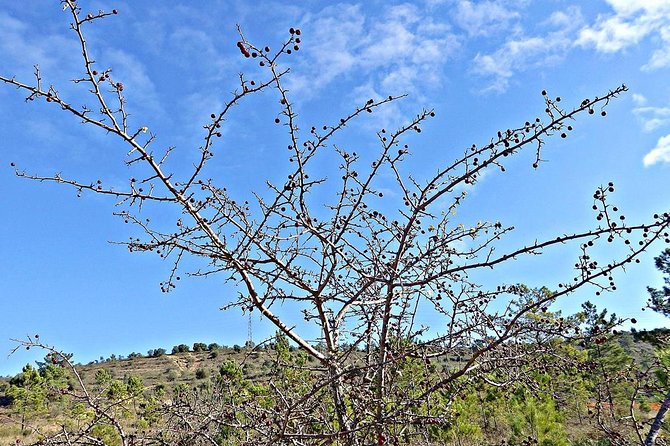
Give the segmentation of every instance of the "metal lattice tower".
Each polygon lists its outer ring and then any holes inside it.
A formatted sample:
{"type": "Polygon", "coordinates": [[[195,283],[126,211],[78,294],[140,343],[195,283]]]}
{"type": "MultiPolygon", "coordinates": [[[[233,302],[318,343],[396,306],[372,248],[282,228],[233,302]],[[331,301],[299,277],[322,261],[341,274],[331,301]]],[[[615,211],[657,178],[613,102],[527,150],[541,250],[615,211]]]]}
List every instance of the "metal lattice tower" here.
{"type": "Polygon", "coordinates": [[[248,317],[248,346],[254,345],[253,344],[252,325],[252,313],[250,310],[248,317]]]}

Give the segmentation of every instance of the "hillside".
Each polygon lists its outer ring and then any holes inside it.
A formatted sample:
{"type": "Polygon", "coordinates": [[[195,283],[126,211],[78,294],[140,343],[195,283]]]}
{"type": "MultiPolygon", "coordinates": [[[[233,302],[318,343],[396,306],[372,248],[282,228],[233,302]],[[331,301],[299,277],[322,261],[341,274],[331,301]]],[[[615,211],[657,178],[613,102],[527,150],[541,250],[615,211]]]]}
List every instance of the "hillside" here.
{"type": "MultiPolygon", "coordinates": [[[[240,392],[249,404],[256,400],[268,398],[270,380],[290,386],[309,383],[317,366],[291,347],[282,354],[270,343],[267,348],[251,349],[196,345],[196,351],[182,344],[174,353],[150,351],[151,357],[132,354],[125,358],[113,355],[112,359],[75,366],[86,388],[111,407],[115,398],[122,402],[120,415],[127,430],[144,432],[162,426],[158,421],[147,418],[147,414],[164,402],[179,401],[180,391],[190,405],[202,398],[213,398],[208,404],[216,404],[219,385],[224,392],[240,392]],[[296,361],[301,356],[305,362],[296,361]]],[[[599,387],[589,384],[590,371],[586,368],[582,374],[565,374],[555,371],[536,374],[533,381],[501,389],[480,383],[472,387],[452,409],[461,414],[461,418],[440,426],[434,433],[440,444],[458,445],[490,444],[496,439],[505,438],[512,444],[514,439],[527,438],[545,439],[542,445],[592,444],[576,441],[599,435],[597,419],[612,407],[598,398],[599,387]],[[472,435],[474,443],[467,440],[472,435]]],[[[81,423],[71,418],[81,417],[87,412],[49,390],[33,393],[44,400],[45,406],[10,391],[10,380],[15,388],[30,389],[31,385],[24,373],[0,382],[0,445],[19,444],[35,444],[41,436],[34,429],[49,432],[62,423],[81,423]],[[17,395],[25,400],[20,404],[12,404],[17,395]],[[20,428],[25,421],[30,428],[20,428]]],[[[599,348],[614,351],[601,363],[609,367],[618,354],[621,370],[615,374],[623,379],[610,382],[618,407],[617,414],[625,413],[632,381],[623,374],[633,357],[637,365],[650,364],[654,356],[653,336],[624,332],[611,337],[606,345],[597,344],[599,348]]],[[[635,402],[635,410],[640,419],[649,419],[658,409],[657,401],[653,396],[635,402]]],[[[435,362],[435,370],[455,367],[468,358],[450,358],[435,362]]],[[[65,382],[59,388],[79,389],[73,376],[64,375],[65,382]]],[[[30,365],[29,369],[37,377],[37,370],[30,365]]],[[[356,362],[356,354],[350,358],[356,362]]],[[[223,442],[219,444],[239,444],[223,442]]]]}
{"type": "MultiPolygon", "coordinates": [[[[197,380],[196,373],[199,369],[204,370],[207,376],[218,373],[218,369],[224,360],[233,360],[242,365],[246,377],[253,380],[260,378],[269,372],[275,354],[271,347],[258,347],[250,349],[237,346],[232,347],[213,345],[206,346],[202,343],[199,351],[194,351],[192,347],[182,344],[172,349],[190,350],[173,353],[168,353],[152,356],[155,351],[149,351],[147,355],[132,353],[120,356],[114,355],[110,358],[85,364],[75,364],[87,385],[94,383],[96,371],[103,369],[108,371],[114,379],[122,379],[130,375],[140,377],[146,386],[151,387],[158,384],[175,383],[188,383],[197,380]]],[[[627,355],[631,356],[637,363],[645,363],[654,357],[654,344],[660,336],[667,336],[669,329],[657,329],[649,332],[643,331],[619,332],[614,338],[627,355]]],[[[0,381],[9,381],[10,377],[0,377],[0,381]]]]}
{"type": "MultiPolygon", "coordinates": [[[[82,378],[85,385],[94,386],[96,382],[96,373],[103,370],[109,373],[112,379],[124,380],[131,376],[140,378],[145,386],[150,389],[158,385],[192,384],[199,380],[207,378],[218,373],[218,369],[224,361],[231,360],[241,365],[246,377],[253,380],[259,379],[267,373],[272,363],[273,351],[262,349],[255,350],[245,349],[236,349],[224,347],[210,350],[180,352],[170,354],[166,353],[159,356],[146,356],[116,357],[87,364],[76,364],[75,367],[82,378]]],[[[8,383],[11,377],[5,377],[1,379],[8,383]]]]}

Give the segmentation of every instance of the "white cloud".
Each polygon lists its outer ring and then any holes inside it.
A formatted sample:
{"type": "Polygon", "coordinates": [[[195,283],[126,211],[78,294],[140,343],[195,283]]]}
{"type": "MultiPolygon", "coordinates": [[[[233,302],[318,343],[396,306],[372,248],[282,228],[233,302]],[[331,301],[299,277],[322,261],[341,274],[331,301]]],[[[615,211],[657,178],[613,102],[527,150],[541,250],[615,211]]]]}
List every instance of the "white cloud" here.
{"type": "Polygon", "coordinates": [[[417,30],[418,34],[423,35],[432,35],[430,36],[440,35],[444,36],[451,32],[451,27],[448,23],[435,21],[432,17],[427,17],[419,23],[417,30]]]}
{"type": "Polygon", "coordinates": [[[112,78],[116,81],[121,81],[124,85],[124,95],[132,99],[130,102],[136,105],[140,104],[143,109],[158,112],[162,111],[159,102],[155,86],[148,74],[145,66],[137,57],[122,50],[116,49],[109,49],[105,52],[103,60],[112,68],[112,78]]]}
{"type": "Polygon", "coordinates": [[[594,47],[598,52],[611,53],[618,52],[637,44],[647,37],[653,36],[657,37],[660,45],[653,53],[648,63],[641,67],[646,70],[658,69],[670,65],[670,51],[668,47],[670,43],[670,0],[607,0],[614,13],[599,15],[593,26],[587,26],[582,29],[575,44],[585,47],[594,47]]]}
{"type": "Polygon", "coordinates": [[[657,143],[656,147],[644,156],[643,161],[645,167],[648,167],[658,163],[670,163],[670,134],[660,138],[657,143]]]}
{"type": "Polygon", "coordinates": [[[670,124],[670,107],[665,107],[640,106],[633,108],[633,113],[641,120],[644,131],[649,132],[653,131],[659,128],[670,124]]]}
{"type": "Polygon", "coordinates": [[[326,8],[305,20],[303,27],[308,38],[301,49],[305,53],[288,84],[290,89],[300,90],[302,94],[315,92],[338,79],[354,80],[356,86],[370,85],[373,91],[382,91],[387,94],[417,93],[422,87],[439,85],[442,69],[459,44],[457,38],[450,31],[449,25],[431,18],[427,11],[414,4],[406,3],[387,8],[379,17],[369,17],[360,5],[337,4],[326,8]]]}
{"type": "Polygon", "coordinates": [[[167,39],[168,48],[167,49],[183,56],[175,61],[183,67],[191,67],[195,65],[204,72],[202,77],[206,76],[209,79],[219,79],[226,66],[231,64],[232,59],[223,54],[219,49],[215,40],[207,29],[194,29],[183,25],[177,27],[170,32],[167,39]]]}
{"type": "Polygon", "coordinates": [[[79,51],[74,41],[60,34],[39,35],[31,25],[15,18],[0,10],[0,61],[2,59],[3,71],[10,70],[12,74],[22,77],[32,75],[34,64],[39,64],[45,77],[53,81],[62,81],[72,77],[72,69],[79,67],[79,51]],[[58,76],[64,74],[64,70],[68,74],[64,76],[58,76]]]}
{"type": "Polygon", "coordinates": [[[663,48],[656,49],[653,53],[648,63],[643,66],[643,70],[652,70],[665,67],[670,66],[670,23],[659,30],[661,40],[664,44],[663,48]]]}
{"type": "Polygon", "coordinates": [[[3,32],[16,34],[21,33],[27,30],[27,25],[19,20],[10,16],[4,12],[0,12],[0,23],[2,27],[3,32]]]}
{"type": "Polygon", "coordinates": [[[546,66],[560,61],[570,45],[570,40],[560,33],[556,33],[543,37],[531,37],[509,40],[500,48],[491,54],[477,54],[473,61],[473,71],[478,74],[492,79],[489,85],[482,91],[487,92],[491,91],[498,92],[505,91],[509,86],[511,77],[518,71],[523,71],[536,67],[546,66]]]}
{"type": "Polygon", "coordinates": [[[558,33],[566,36],[574,34],[584,26],[584,19],[581,10],[578,6],[569,6],[563,10],[554,12],[545,20],[539,23],[540,28],[547,28],[551,29],[550,33],[558,33]]]}
{"type": "MultiPolygon", "coordinates": [[[[30,83],[33,79],[33,65],[38,63],[45,83],[53,84],[65,99],[72,102],[80,101],[84,103],[91,101],[84,84],[74,84],[69,80],[84,75],[84,67],[78,42],[73,33],[66,29],[46,34],[42,31],[36,32],[34,23],[21,21],[0,10],[0,58],[3,62],[3,74],[16,75],[19,79],[30,83]]],[[[95,57],[99,50],[92,51],[92,58],[100,60],[96,68],[100,71],[112,67],[112,79],[125,83],[124,95],[132,98],[132,104],[155,112],[160,109],[155,87],[147,73],[145,65],[136,57],[126,52],[115,49],[107,49],[102,51],[101,57],[95,57]]]]}
{"type": "Polygon", "coordinates": [[[570,7],[565,11],[554,11],[546,21],[547,24],[557,27],[564,28],[571,28],[579,24],[582,19],[581,16],[581,12],[578,8],[574,7],[570,7]],[[577,18],[580,20],[575,20],[577,18]]]}
{"type": "MultiPolygon", "coordinates": [[[[197,91],[184,96],[182,103],[182,111],[178,117],[179,121],[193,134],[189,134],[196,140],[202,138],[205,133],[203,129],[195,127],[189,124],[196,123],[205,123],[210,119],[209,115],[214,111],[219,111],[224,109],[224,103],[220,95],[213,95],[208,91],[197,91]]],[[[230,131],[230,126],[224,125],[218,130],[224,134],[230,131]]]]}
{"type": "Polygon", "coordinates": [[[518,18],[521,15],[516,11],[511,10],[508,6],[509,2],[490,1],[476,2],[465,0],[459,0],[455,8],[454,18],[457,24],[467,32],[470,36],[483,35],[488,35],[508,28],[513,20],[518,18]]]}
{"type": "Polygon", "coordinates": [[[304,65],[297,75],[291,76],[289,87],[295,89],[294,81],[305,85],[300,91],[310,91],[316,88],[322,87],[337,77],[349,72],[357,63],[354,53],[360,46],[364,31],[365,20],[360,6],[352,5],[336,5],[327,8],[312,17],[308,18],[305,27],[309,28],[310,39],[303,46],[303,50],[309,59],[304,65]],[[305,76],[301,73],[305,71],[310,71],[305,76]]]}
{"type": "Polygon", "coordinates": [[[617,13],[627,16],[640,12],[651,13],[659,13],[667,10],[670,5],[670,1],[666,0],[607,0],[607,1],[617,13]]]}
{"type": "Polygon", "coordinates": [[[646,104],[647,102],[647,98],[643,95],[636,93],[635,92],[632,96],[633,101],[636,106],[642,106],[646,104]]]}
{"type": "Polygon", "coordinates": [[[635,105],[633,109],[633,113],[639,120],[645,132],[651,132],[659,128],[670,125],[670,106],[661,107],[649,105],[646,96],[635,93],[632,98],[635,105]]]}
{"type": "Polygon", "coordinates": [[[563,11],[554,13],[540,25],[544,28],[550,28],[545,35],[525,36],[518,28],[516,34],[509,38],[496,50],[490,53],[478,53],[473,60],[473,73],[491,79],[482,92],[504,92],[509,86],[512,78],[516,73],[553,65],[561,61],[572,46],[573,35],[580,26],[583,20],[580,10],[574,6],[563,11]]]}
{"type": "Polygon", "coordinates": [[[613,17],[606,20],[602,20],[593,28],[589,27],[582,30],[576,44],[584,46],[591,44],[599,51],[608,53],[619,51],[629,46],[636,44],[651,31],[648,23],[638,23],[628,22],[619,17],[613,17]]]}

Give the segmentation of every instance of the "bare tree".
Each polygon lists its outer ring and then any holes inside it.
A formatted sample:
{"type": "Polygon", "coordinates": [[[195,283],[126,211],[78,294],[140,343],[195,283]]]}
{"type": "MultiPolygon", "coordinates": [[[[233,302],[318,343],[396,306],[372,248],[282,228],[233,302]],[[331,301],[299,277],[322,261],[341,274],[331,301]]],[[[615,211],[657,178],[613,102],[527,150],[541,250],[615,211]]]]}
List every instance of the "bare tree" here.
{"type": "MultiPolygon", "coordinates": [[[[294,28],[274,52],[247,39],[240,29],[238,47],[243,56],[256,59],[265,70],[264,78],[253,81],[240,74],[238,90],[204,127],[204,138],[191,172],[179,176],[166,166],[172,150],[154,150],[155,135],[128,117],[122,82],[90,54],[84,28],[117,12],[85,13],[75,0],[63,0],[64,9],[72,16],[72,29],[80,45],[83,69],[73,82],[88,92],[93,108],[73,103],[54,85],[46,85],[37,65],[33,82],[0,76],[1,81],[26,92],[26,101],[45,101],[86,125],[97,127],[118,142],[119,166],[128,166],[135,175],[124,190],[105,186],[105,181],[33,174],[17,168],[18,177],[69,185],[81,192],[91,192],[116,199],[118,216],[140,228],[145,237],[124,243],[131,252],[154,252],[175,262],[161,288],[167,292],[177,284],[182,259],[193,257],[205,260],[209,266],[189,273],[196,276],[222,275],[238,285],[239,296],[225,307],[259,312],[284,337],[314,361],[311,367],[286,357],[277,361],[296,373],[270,380],[264,395],[230,391],[241,384],[225,374],[224,385],[208,391],[184,392],[161,409],[166,428],[140,439],[125,432],[108,409],[100,409],[117,431],[122,444],[221,444],[215,435],[225,428],[244,432],[243,444],[397,444],[400,440],[427,438],[427,425],[448,425],[457,415],[451,405],[475,382],[502,387],[524,378],[532,367],[549,367],[555,339],[580,336],[568,319],[549,317],[549,305],[583,287],[594,287],[598,293],[615,289],[614,274],[660,239],[668,242],[669,213],[635,224],[624,221],[608,200],[615,187],[612,183],[596,188],[592,199],[597,222],[593,227],[503,251],[498,242],[513,229],[495,221],[467,227],[454,220],[455,211],[465,199],[464,187],[474,185],[487,170],[505,171],[506,159],[523,151],[532,151],[538,169],[547,137],[567,137],[578,114],[603,114],[609,102],[628,89],[623,85],[568,109],[544,92],[545,115],[497,133],[486,143],[466,148],[461,156],[426,179],[413,178],[403,163],[411,154],[403,138],[420,130],[435,113],[426,109],[395,130],[382,129],[375,134],[380,148],[373,162],[331,142],[347,125],[401,98],[397,96],[363,102],[337,123],[301,132],[293,101],[283,84],[290,71],[278,62],[300,46],[301,31],[294,28]],[[247,97],[265,92],[281,103],[277,121],[284,126],[292,170],[285,181],[267,181],[267,188],[239,200],[231,196],[224,181],[204,175],[225,120],[247,97]],[[556,291],[533,289],[514,283],[488,288],[471,277],[490,268],[565,245],[575,245],[575,275],[556,284],[556,291]],[[141,212],[151,202],[173,213],[172,224],[149,222],[141,212]],[[304,314],[304,326],[290,326],[275,309],[287,301],[304,314]],[[597,262],[592,248],[605,243],[621,244],[619,258],[597,262]],[[326,153],[339,157],[339,175],[326,177],[316,164],[326,153]],[[439,315],[441,327],[433,332],[416,322],[419,309],[439,315]],[[395,199],[384,195],[382,177],[392,176],[395,199]],[[304,333],[318,326],[320,348],[304,333]]],[[[79,436],[65,430],[41,439],[40,444],[98,444],[82,429],[79,436]]],[[[83,394],[95,409],[96,401],[83,394]]],[[[30,339],[21,345],[37,345],[30,339]]]]}

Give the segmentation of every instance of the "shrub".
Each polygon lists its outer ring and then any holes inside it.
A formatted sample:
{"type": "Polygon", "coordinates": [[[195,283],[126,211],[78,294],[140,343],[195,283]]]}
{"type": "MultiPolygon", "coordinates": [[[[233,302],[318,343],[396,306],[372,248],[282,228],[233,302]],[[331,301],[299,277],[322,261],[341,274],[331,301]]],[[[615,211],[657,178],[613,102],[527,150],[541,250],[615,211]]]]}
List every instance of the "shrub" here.
{"type": "Polygon", "coordinates": [[[225,360],[219,368],[219,373],[221,377],[230,379],[232,381],[236,381],[242,378],[243,374],[241,369],[239,365],[234,361],[230,360],[225,360]]]}
{"type": "Polygon", "coordinates": [[[168,369],[166,375],[166,377],[167,381],[172,382],[176,380],[179,376],[179,373],[176,371],[172,369],[168,369]]]}
{"type": "Polygon", "coordinates": [[[203,352],[207,350],[207,345],[204,343],[198,342],[193,344],[193,348],[192,351],[195,352],[203,352]]]}
{"type": "Polygon", "coordinates": [[[139,376],[131,375],[126,378],[126,387],[129,394],[135,395],[139,395],[143,392],[144,388],[143,379],[139,376]]]}
{"type": "Polygon", "coordinates": [[[189,352],[189,346],[185,344],[181,344],[174,346],[172,349],[172,354],[187,352],[189,352]]]}
{"type": "Polygon", "coordinates": [[[116,446],[121,445],[121,439],[119,435],[116,431],[113,426],[105,424],[97,424],[92,428],[91,432],[93,437],[100,440],[101,444],[112,446],[116,446]]]}
{"type": "Polygon", "coordinates": [[[95,376],[95,382],[102,385],[107,383],[111,381],[113,377],[109,371],[105,369],[100,369],[96,371],[95,376]]]}

